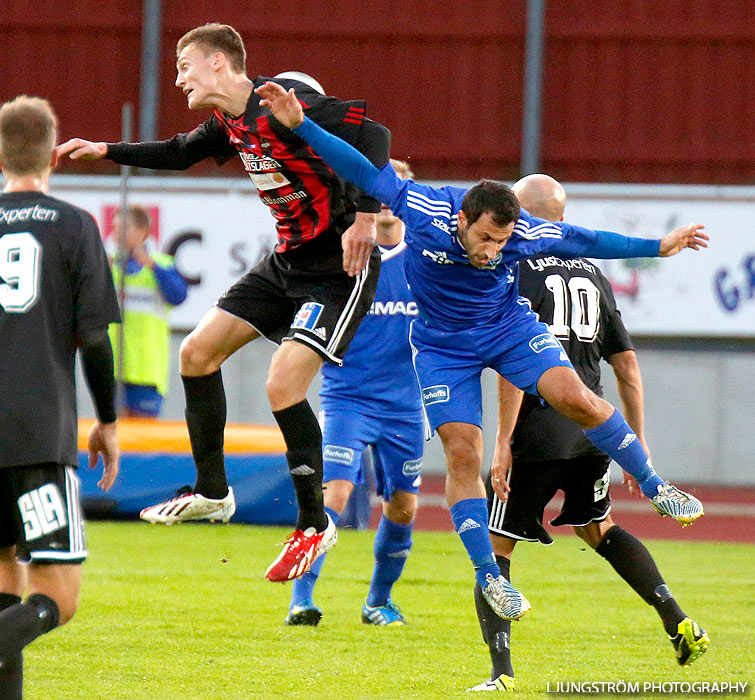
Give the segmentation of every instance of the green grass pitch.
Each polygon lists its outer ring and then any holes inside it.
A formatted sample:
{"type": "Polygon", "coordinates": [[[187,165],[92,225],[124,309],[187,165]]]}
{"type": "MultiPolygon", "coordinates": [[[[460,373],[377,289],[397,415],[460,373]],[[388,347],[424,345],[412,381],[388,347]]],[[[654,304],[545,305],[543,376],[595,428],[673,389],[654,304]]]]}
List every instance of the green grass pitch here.
{"type": "MultiPolygon", "coordinates": [[[[362,624],[359,616],[372,568],[372,532],[342,531],[338,545],[330,554],[315,596],[325,615],[318,629],[284,627],[291,584],[270,584],[262,576],[287,533],[284,529],[231,525],[181,525],[168,528],[137,523],[89,523],[88,553],[79,612],[71,624],[36,641],[25,653],[27,700],[246,700],[252,698],[304,700],[389,700],[469,697],[464,689],[485,679],[490,671],[487,650],[481,639],[474,610],[471,567],[455,533],[418,532],[403,577],[394,590],[394,599],[402,608],[409,624],[403,628],[378,628],[362,624]]],[[[705,626],[712,640],[708,653],[687,670],[678,667],[657,615],[620,580],[608,564],[574,537],[563,536],[550,547],[520,543],[512,567],[513,582],[527,595],[534,609],[521,621],[513,624],[512,643],[518,698],[543,697],[561,681],[755,681],[755,545],[647,541],[669,586],[686,612],[705,626]]]]}

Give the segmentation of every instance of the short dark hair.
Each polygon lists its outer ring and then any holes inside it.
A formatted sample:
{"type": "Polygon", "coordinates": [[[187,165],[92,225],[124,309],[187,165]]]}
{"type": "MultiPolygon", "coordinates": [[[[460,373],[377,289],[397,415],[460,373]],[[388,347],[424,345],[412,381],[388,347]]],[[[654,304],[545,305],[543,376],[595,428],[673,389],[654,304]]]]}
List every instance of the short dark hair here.
{"type": "Polygon", "coordinates": [[[57,119],[49,102],[41,98],[22,95],[0,106],[0,163],[7,172],[21,176],[41,173],[50,167],[52,152],[55,146],[57,137],[57,119]]]}
{"type": "Polygon", "coordinates": [[[217,51],[224,53],[228,58],[232,69],[238,73],[246,73],[246,53],[242,38],[236,30],[229,25],[217,23],[209,23],[190,30],[179,39],[176,49],[177,57],[185,47],[191,44],[200,44],[211,52],[217,51]]]}
{"type": "Polygon", "coordinates": [[[505,226],[518,220],[520,213],[520,205],[512,190],[504,183],[493,180],[483,179],[469,190],[463,198],[461,209],[466,216],[468,225],[474,224],[484,213],[489,212],[495,225],[500,226],[505,226]]]}

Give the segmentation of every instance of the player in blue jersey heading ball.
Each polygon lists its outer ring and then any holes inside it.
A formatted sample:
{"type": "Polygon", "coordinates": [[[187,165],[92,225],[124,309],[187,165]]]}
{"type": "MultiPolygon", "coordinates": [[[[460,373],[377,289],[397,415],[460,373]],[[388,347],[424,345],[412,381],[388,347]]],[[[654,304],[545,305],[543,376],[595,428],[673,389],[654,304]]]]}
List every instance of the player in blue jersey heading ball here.
{"type": "Polygon", "coordinates": [[[487,507],[481,473],[483,444],[481,426],[481,371],[489,366],[520,389],[545,399],[552,407],[578,423],[589,440],[631,474],[658,511],[688,525],[703,513],[701,502],[663,481],[655,472],[642,445],[619,412],[584,386],[558,341],[518,294],[518,260],[546,249],[561,257],[615,258],[674,255],[684,249],[705,247],[708,237],[697,224],[679,228],[659,240],[640,239],[537,218],[522,210],[512,191],[504,184],[486,179],[470,189],[450,187],[434,188],[398,178],[389,163],[379,170],[345,142],[331,136],[305,117],[294,92],[269,81],[255,90],[277,118],[307,142],[338,174],[389,206],[406,224],[406,273],[421,315],[412,328],[411,337],[426,416],[441,438],[447,460],[446,493],[454,525],[474,565],[476,579],[493,612],[506,619],[519,619],[531,606],[501,574],[487,532],[487,507]]]}

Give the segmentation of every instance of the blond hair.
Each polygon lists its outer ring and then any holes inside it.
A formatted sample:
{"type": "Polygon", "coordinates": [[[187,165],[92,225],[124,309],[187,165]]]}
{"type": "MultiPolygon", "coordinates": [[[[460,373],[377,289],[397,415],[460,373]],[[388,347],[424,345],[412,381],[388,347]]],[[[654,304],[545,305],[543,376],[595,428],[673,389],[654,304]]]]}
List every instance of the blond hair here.
{"type": "Polygon", "coordinates": [[[50,167],[52,154],[57,138],[57,119],[49,102],[41,98],[22,95],[0,106],[0,163],[5,171],[21,176],[42,173],[50,167]]]}
{"type": "Polygon", "coordinates": [[[229,25],[217,23],[209,23],[190,30],[179,39],[176,49],[177,57],[188,46],[192,44],[199,44],[209,52],[217,51],[222,53],[228,58],[232,70],[238,73],[246,73],[246,53],[242,38],[236,30],[229,25]]]}
{"type": "Polygon", "coordinates": [[[401,160],[391,158],[390,163],[393,167],[397,174],[399,178],[404,180],[413,178],[414,174],[413,173],[408,162],[401,160]]]}

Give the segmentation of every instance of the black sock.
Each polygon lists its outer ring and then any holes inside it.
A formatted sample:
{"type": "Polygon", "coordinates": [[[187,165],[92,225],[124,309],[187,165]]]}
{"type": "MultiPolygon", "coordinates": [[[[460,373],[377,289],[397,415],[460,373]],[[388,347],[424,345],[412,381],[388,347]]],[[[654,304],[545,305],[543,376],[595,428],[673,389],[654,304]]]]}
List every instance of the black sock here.
{"type": "Polygon", "coordinates": [[[186,402],[185,414],[197,476],[194,492],[213,499],[222,499],[227,495],[228,491],[223,455],[224,431],[226,420],[226,400],[220,369],[211,374],[202,376],[182,376],[186,402]]]}
{"type": "Polygon", "coordinates": [[[608,531],[595,551],[607,560],[617,572],[646,603],[654,607],[660,616],[667,634],[676,636],[678,624],[685,616],[668,589],[650,553],[641,541],[618,526],[613,526],[608,531]]]}
{"type": "Polygon", "coordinates": [[[319,532],[325,529],[327,521],[323,505],[322,479],[323,475],[322,446],[322,435],[317,419],[308,402],[304,401],[273,413],[283,435],[287,448],[286,456],[296,495],[299,510],[297,528],[302,530],[313,527],[319,532]]]}
{"type": "MultiPolygon", "coordinates": [[[[496,678],[502,674],[512,677],[514,676],[510,653],[510,640],[511,620],[504,620],[494,613],[483,596],[481,587],[477,584],[474,589],[474,596],[478,619],[482,632],[483,638],[488,645],[492,664],[492,678],[496,678]]],[[[510,581],[510,561],[507,557],[495,556],[503,577],[510,581]]]]}
{"type": "Polygon", "coordinates": [[[42,594],[33,594],[22,603],[17,603],[0,612],[0,659],[7,659],[14,656],[35,639],[58,625],[59,619],[59,609],[54,600],[42,594]]]}
{"type": "MultiPolygon", "coordinates": [[[[23,657],[21,651],[0,660],[0,698],[7,700],[21,700],[22,696],[23,680],[23,657]]],[[[10,607],[21,603],[21,598],[17,595],[5,593],[0,593],[0,612],[10,607]]]]}

